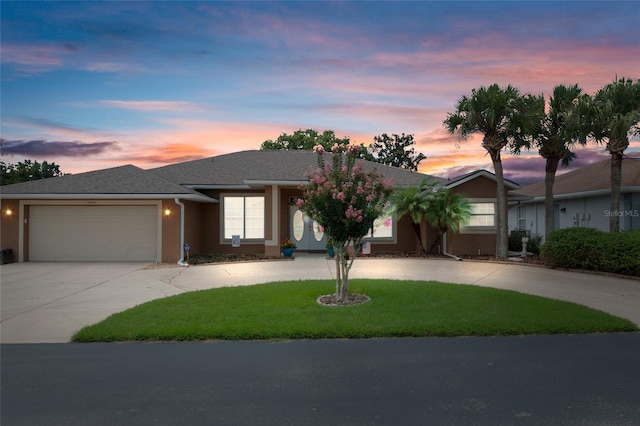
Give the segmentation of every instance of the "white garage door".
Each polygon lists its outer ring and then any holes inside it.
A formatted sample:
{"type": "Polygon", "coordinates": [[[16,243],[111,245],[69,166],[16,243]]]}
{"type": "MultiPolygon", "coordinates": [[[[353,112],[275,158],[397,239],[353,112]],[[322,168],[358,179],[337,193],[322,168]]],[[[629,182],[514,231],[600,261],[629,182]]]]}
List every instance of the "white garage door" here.
{"type": "Polygon", "coordinates": [[[156,261],[158,242],[158,213],[157,206],[30,206],[29,225],[29,261],[156,261]]]}

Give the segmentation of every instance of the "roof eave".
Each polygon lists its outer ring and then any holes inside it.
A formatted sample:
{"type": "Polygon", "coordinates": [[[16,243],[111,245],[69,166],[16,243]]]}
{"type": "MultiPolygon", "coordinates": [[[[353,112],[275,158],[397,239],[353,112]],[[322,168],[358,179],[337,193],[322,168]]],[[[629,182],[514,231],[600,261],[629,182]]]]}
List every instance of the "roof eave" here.
{"type": "Polygon", "coordinates": [[[252,189],[250,185],[244,184],[182,184],[183,187],[196,190],[227,190],[248,189],[252,189]]]}
{"type": "Polygon", "coordinates": [[[298,186],[307,184],[310,181],[306,180],[271,180],[251,179],[247,179],[243,181],[249,186],[253,188],[256,187],[262,187],[271,185],[284,186],[298,186]]]}
{"type": "MultiPolygon", "coordinates": [[[[564,200],[580,198],[596,197],[597,196],[610,195],[611,191],[610,189],[599,189],[601,190],[596,190],[580,192],[561,194],[554,194],[554,200],[564,200]]],[[[633,186],[629,187],[622,187],[620,192],[623,193],[640,192],[640,186],[633,186]]],[[[531,196],[527,201],[533,202],[537,202],[544,201],[545,198],[542,194],[538,196],[531,196]]]]}
{"type": "MultiPolygon", "coordinates": [[[[482,176],[494,181],[498,181],[495,175],[485,170],[481,170],[476,172],[475,172],[468,175],[463,178],[449,182],[443,186],[447,188],[453,188],[460,185],[470,181],[478,177],[482,176]]],[[[507,179],[503,179],[505,185],[508,189],[513,190],[521,188],[521,186],[514,182],[507,179]]]]}
{"type": "Polygon", "coordinates": [[[140,200],[177,199],[208,203],[218,203],[217,199],[203,195],[179,193],[147,194],[101,194],[97,193],[75,194],[23,194],[15,193],[13,194],[2,194],[2,199],[13,200],[75,200],[90,199],[95,200],[99,199],[108,200],[140,200]]]}

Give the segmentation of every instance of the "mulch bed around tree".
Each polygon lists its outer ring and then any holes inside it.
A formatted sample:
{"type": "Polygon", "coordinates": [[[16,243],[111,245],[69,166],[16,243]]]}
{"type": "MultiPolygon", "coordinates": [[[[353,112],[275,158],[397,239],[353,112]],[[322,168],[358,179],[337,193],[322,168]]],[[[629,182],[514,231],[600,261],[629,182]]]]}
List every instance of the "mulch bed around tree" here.
{"type": "Polygon", "coordinates": [[[362,294],[352,293],[347,296],[347,299],[342,301],[337,301],[336,294],[323,295],[317,298],[317,303],[324,306],[330,306],[334,307],[341,306],[351,306],[360,304],[368,302],[371,300],[368,296],[362,294]]]}

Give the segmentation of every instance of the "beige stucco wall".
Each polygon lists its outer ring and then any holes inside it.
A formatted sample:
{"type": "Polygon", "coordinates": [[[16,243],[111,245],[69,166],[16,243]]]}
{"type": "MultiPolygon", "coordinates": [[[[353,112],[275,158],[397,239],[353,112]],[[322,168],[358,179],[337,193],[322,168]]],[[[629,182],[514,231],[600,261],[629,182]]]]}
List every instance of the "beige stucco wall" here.
{"type": "Polygon", "coordinates": [[[180,233],[181,211],[180,206],[175,203],[173,199],[168,200],[162,200],[162,243],[162,255],[161,262],[166,263],[176,263],[180,258],[180,233]],[[168,211],[169,215],[164,214],[168,211]]]}
{"type": "Polygon", "coordinates": [[[16,200],[2,200],[0,203],[0,249],[13,249],[14,258],[17,262],[18,257],[19,219],[19,202],[16,200]]]}
{"type": "MultiPolygon", "coordinates": [[[[448,232],[447,241],[447,251],[452,254],[460,256],[495,255],[496,251],[497,237],[496,239],[497,228],[491,232],[479,233],[456,233],[448,232]]],[[[496,202],[496,182],[483,176],[479,176],[474,179],[453,188],[453,192],[460,193],[470,199],[490,199],[496,202]]],[[[508,217],[508,213],[506,208],[504,213],[505,221],[508,217]]],[[[505,200],[508,194],[508,189],[505,187],[505,200]]]]}
{"type": "MultiPolygon", "coordinates": [[[[192,250],[192,253],[196,253],[209,254],[213,253],[224,254],[237,254],[256,253],[261,254],[265,252],[265,247],[264,242],[256,243],[250,243],[242,242],[240,247],[232,247],[230,243],[221,241],[221,218],[220,214],[222,207],[222,195],[227,194],[260,194],[265,195],[265,190],[249,190],[240,189],[236,190],[214,190],[202,191],[207,195],[219,200],[221,203],[204,204],[200,204],[199,220],[200,224],[199,235],[199,251],[192,250]]],[[[265,196],[265,208],[268,202],[265,196]]]]}

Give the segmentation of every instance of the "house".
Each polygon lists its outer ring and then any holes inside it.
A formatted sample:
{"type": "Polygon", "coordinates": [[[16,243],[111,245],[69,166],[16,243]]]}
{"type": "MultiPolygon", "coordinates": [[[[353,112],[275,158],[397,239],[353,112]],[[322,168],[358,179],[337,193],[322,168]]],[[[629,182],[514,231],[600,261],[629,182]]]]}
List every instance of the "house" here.
{"type": "MultiPolygon", "coordinates": [[[[469,256],[496,255],[497,234],[496,211],[497,207],[496,194],[496,185],[497,179],[494,173],[484,170],[478,170],[449,180],[443,183],[443,187],[453,192],[462,194],[471,204],[472,209],[470,221],[461,226],[458,233],[447,232],[445,243],[446,247],[441,247],[440,252],[445,252],[459,256],[469,256]]],[[[505,192],[505,199],[510,191],[519,188],[519,184],[504,178],[505,192]]],[[[429,230],[428,247],[431,245],[436,235],[434,231],[429,230]]]]}
{"type": "MultiPolygon", "coordinates": [[[[611,211],[611,177],[610,159],[594,163],[561,175],[556,176],[554,187],[554,221],[556,230],[571,227],[589,227],[608,232],[610,217],[614,213],[620,216],[620,230],[640,229],[640,158],[635,158],[625,158],[622,163],[622,172],[620,206],[616,211],[611,211]]],[[[544,239],[545,221],[544,203],[545,183],[541,181],[514,191],[510,195],[513,201],[509,210],[509,222],[511,230],[526,231],[532,235],[541,235],[544,239]]]]}
{"type": "MultiPolygon", "coordinates": [[[[124,261],[181,262],[185,245],[189,246],[190,253],[258,253],[279,256],[281,242],[288,237],[303,251],[324,251],[326,237],[319,226],[296,210],[295,202],[300,195],[299,185],[305,183],[305,172],[318,165],[316,155],[309,151],[265,151],[254,150],[233,153],[146,170],[130,165],[5,186],[1,188],[1,249],[12,249],[17,261],[124,261]]],[[[446,183],[482,203],[476,220],[461,235],[450,238],[449,253],[474,254],[477,247],[489,252],[494,238],[489,205],[495,202],[495,181],[483,173],[446,183]]],[[[369,240],[372,252],[407,252],[416,250],[416,239],[408,217],[398,221],[388,218],[377,222],[369,240]]],[[[365,168],[376,168],[398,186],[419,184],[427,175],[366,161],[365,168]]],[[[433,233],[424,226],[426,234],[433,233]]]]}

